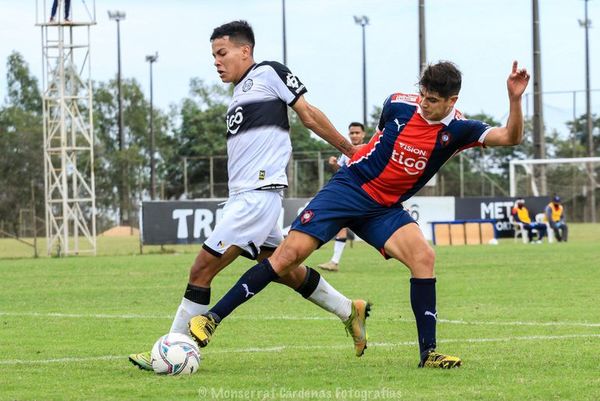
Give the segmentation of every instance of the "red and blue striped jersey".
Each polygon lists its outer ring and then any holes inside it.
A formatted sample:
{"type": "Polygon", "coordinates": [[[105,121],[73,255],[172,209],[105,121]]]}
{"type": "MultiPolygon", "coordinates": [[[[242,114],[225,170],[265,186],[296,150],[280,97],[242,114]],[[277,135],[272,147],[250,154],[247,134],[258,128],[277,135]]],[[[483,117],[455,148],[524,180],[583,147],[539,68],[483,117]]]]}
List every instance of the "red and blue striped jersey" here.
{"type": "Polygon", "coordinates": [[[389,96],[384,105],[377,131],[368,144],[360,148],[347,165],[348,170],[362,188],[378,203],[385,206],[394,206],[411,197],[429,181],[448,159],[460,151],[475,146],[482,146],[485,136],[491,127],[483,122],[464,119],[461,113],[455,109],[440,122],[432,122],[424,119],[420,113],[419,95],[397,93],[389,96]]]}

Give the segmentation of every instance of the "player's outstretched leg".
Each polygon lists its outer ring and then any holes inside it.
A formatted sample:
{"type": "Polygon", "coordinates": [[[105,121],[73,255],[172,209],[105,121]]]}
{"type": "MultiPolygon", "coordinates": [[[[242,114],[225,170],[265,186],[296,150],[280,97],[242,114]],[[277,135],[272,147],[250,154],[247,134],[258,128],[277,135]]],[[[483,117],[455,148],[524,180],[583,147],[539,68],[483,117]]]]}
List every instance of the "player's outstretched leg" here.
{"type": "Polygon", "coordinates": [[[356,356],[359,357],[363,355],[366,348],[368,339],[366,327],[366,320],[369,315],[372,306],[370,302],[361,299],[352,301],[351,315],[344,323],[347,333],[351,335],[354,343],[356,356]]]}
{"type": "Polygon", "coordinates": [[[142,370],[146,370],[151,371],[153,370],[151,362],[151,353],[150,351],[144,352],[136,354],[130,354],[128,360],[135,366],[142,370]]]}
{"type": "Polygon", "coordinates": [[[271,282],[279,278],[277,274],[273,269],[267,258],[260,263],[254,266],[243,274],[238,281],[207,313],[193,317],[189,322],[189,332],[192,338],[197,342],[200,347],[205,347],[208,343],[217,326],[220,321],[228,316],[232,311],[258,293],[263,289],[271,282]]]}

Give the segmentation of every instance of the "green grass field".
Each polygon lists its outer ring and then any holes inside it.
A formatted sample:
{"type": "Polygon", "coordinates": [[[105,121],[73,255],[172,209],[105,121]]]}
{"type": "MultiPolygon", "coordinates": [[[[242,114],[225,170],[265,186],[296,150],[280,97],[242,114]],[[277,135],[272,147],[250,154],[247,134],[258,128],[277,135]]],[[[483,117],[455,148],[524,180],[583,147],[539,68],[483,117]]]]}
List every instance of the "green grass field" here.
{"type": "MultiPolygon", "coordinates": [[[[363,358],[355,358],[350,338],[346,336],[341,323],[288,289],[274,284],[238,310],[220,326],[211,344],[204,351],[199,373],[184,377],[164,377],[132,368],[126,354],[148,350],[159,336],[167,332],[187,281],[188,268],[194,257],[191,247],[178,249],[178,253],[136,255],[136,242],[99,243],[100,257],[0,259],[0,400],[272,400],[600,400],[600,225],[572,225],[570,243],[531,245],[503,241],[499,246],[437,247],[438,303],[438,350],[462,356],[464,367],[448,371],[417,369],[416,331],[408,297],[408,272],[396,262],[383,260],[377,252],[360,243],[345,251],[340,272],[325,274],[329,281],[348,296],[369,298],[376,304],[368,322],[370,345],[363,358]],[[117,256],[109,256],[112,246],[117,256]]],[[[242,258],[227,269],[213,283],[213,300],[217,300],[251,264],[242,258]]],[[[329,259],[331,243],[307,260],[312,266],[329,259]]],[[[1,240],[0,255],[12,258],[15,241],[1,240]]]]}

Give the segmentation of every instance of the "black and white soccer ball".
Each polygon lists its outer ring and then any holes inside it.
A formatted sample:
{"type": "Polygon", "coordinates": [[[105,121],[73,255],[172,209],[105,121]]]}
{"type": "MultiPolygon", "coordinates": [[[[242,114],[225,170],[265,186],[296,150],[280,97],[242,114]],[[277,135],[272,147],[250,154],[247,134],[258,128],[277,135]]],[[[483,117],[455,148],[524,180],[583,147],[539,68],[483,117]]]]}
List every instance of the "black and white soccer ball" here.
{"type": "Polygon", "coordinates": [[[192,338],[184,334],[176,333],[170,333],[159,338],[153,347],[151,354],[151,361],[153,369],[157,374],[173,375],[192,374],[197,371],[200,363],[200,353],[198,347],[192,338]]]}

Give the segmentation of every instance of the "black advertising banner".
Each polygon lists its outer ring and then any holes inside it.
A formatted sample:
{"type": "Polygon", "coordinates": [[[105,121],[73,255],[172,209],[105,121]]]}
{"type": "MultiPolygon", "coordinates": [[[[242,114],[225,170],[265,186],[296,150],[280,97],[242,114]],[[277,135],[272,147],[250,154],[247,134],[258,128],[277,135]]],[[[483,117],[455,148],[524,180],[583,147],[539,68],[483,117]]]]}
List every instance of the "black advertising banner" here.
{"type": "MultiPolygon", "coordinates": [[[[500,237],[512,237],[514,233],[509,217],[516,200],[522,198],[514,197],[472,197],[467,198],[455,198],[455,220],[480,219],[492,219],[496,220],[496,228],[500,237]]],[[[550,201],[550,197],[524,197],[525,201],[525,205],[529,211],[531,219],[535,221],[536,214],[543,213],[545,207],[550,201]]]]}
{"type": "MultiPolygon", "coordinates": [[[[211,233],[216,224],[220,220],[225,203],[225,199],[219,200],[209,200],[177,201],[154,201],[142,202],[140,229],[142,244],[147,245],[184,244],[202,243],[211,233]]],[[[284,231],[308,202],[309,198],[297,198],[295,199],[283,199],[283,209],[278,222],[284,231]]]]}

